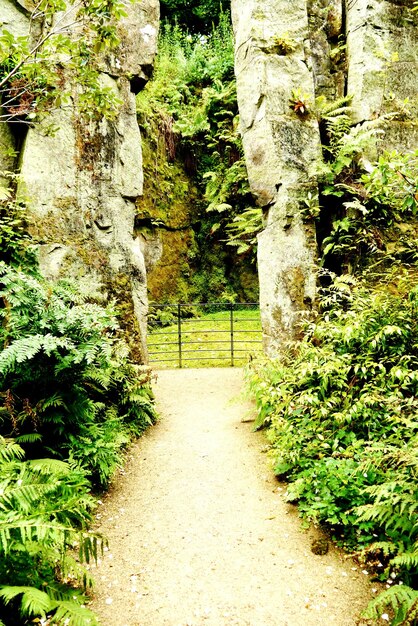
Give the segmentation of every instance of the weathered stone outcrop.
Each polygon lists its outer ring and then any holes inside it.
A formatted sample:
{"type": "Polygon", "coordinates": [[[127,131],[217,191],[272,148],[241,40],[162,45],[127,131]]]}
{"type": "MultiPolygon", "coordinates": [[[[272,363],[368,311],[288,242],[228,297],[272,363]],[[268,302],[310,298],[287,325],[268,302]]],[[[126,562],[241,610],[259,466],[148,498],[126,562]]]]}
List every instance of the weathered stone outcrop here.
{"type": "MultiPolygon", "coordinates": [[[[276,354],[288,342],[298,338],[300,317],[310,311],[315,302],[316,284],[315,268],[317,254],[314,223],[303,219],[304,201],[314,202],[317,195],[316,166],[321,158],[321,140],[315,115],[303,114],[302,105],[312,106],[317,95],[332,100],[348,94],[353,94],[353,120],[362,123],[399,108],[406,97],[416,102],[418,87],[417,14],[411,12],[414,0],[232,0],[233,18],[236,43],[236,75],[242,134],[251,189],[265,215],[265,227],[259,238],[260,301],[266,349],[269,354],[276,354]]],[[[381,123],[385,131],[384,148],[412,149],[417,146],[418,132],[417,122],[406,115],[381,123]]]]}
{"type": "MultiPolygon", "coordinates": [[[[358,125],[380,117],[385,139],[378,139],[376,148],[413,149],[418,143],[416,104],[418,96],[418,15],[411,0],[231,0],[236,44],[236,75],[242,134],[250,185],[257,203],[264,211],[264,229],[259,237],[260,299],[266,351],[273,355],[300,336],[300,320],[315,307],[317,251],[315,223],[305,208],[318,202],[317,165],[322,157],[320,130],[313,108],[316,96],[325,96],[329,101],[351,93],[353,97],[353,120],[358,125]],[[395,109],[401,112],[395,117],[383,117],[395,109]]],[[[2,147],[19,149],[23,183],[18,191],[28,199],[33,234],[39,241],[42,270],[50,277],[75,276],[86,289],[97,288],[104,295],[118,297],[137,358],[145,358],[144,332],[147,303],[146,272],[150,274],[151,297],[167,299],[174,291],[189,294],[192,259],[200,255],[196,245],[191,199],[169,192],[163,199],[164,208],[156,206],[166,187],[185,185],[184,175],[160,156],[156,137],[149,136],[151,182],[147,199],[137,202],[142,193],[142,160],[134,97],[150,76],[155,50],[158,25],[158,0],[146,0],[127,5],[128,15],[119,25],[121,47],[103,56],[99,63],[102,83],[114,90],[124,103],[116,120],[86,123],[77,114],[77,92],[69,106],[52,114],[45,124],[29,130],[22,148],[22,135],[3,125],[0,129],[1,169],[13,168],[14,160],[2,147]],[[51,123],[59,130],[52,136],[45,131],[51,123]],[[158,177],[151,170],[156,162],[160,161],[158,177]]],[[[0,25],[20,36],[28,31],[30,5],[28,0],[0,0],[0,25]]]]}
{"type": "Polygon", "coordinates": [[[194,183],[187,174],[180,159],[172,160],[168,158],[164,137],[156,126],[145,136],[143,144],[144,170],[144,194],[137,202],[137,211],[136,226],[146,262],[148,290],[150,301],[163,302],[190,301],[191,273],[192,256],[198,251],[195,239],[194,225],[198,219],[196,207],[198,205],[199,195],[194,183]]]}
{"type": "Polygon", "coordinates": [[[331,101],[345,94],[346,79],[345,72],[345,38],[344,34],[345,24],[345,14],[341,0],[307,0],[307,8],[309,28],[310,58],[309,62],[313,73],[315,94],[324,96],[331,101]]]}
{"type": "Polygon", "coordinates": [[[260,0],[233,0],[233,18],[236,37],[236,70],[239,110],[250,185],[258,204],[263,208],[265,227],[259,238],[258,258],[260,283],[260,303],[266,351],[271,354],[280,349],[284,342],[296,339],[299,333],[298,324],[301,312],[311,307],[315,298],[315,273],[316,251],[315,230],[313,224],[303,222],[302,211],[308,191],[316,197],[315,165],[320,157],[319,129],[316,119],[296,112],[288,107],[291,97],[312,101],[314,94],[314,79],[310,61],[310,50],[308,32],[308,17],[305,1],[283,2],[260,0]]]}
{"type": "Polygon", "coordinates": [[[25,7],[25,3],[17,1],[18,2],[7,1],[3,0],[1,4],[0,21],[0,27],[10,32],[15,36],[24,36],[27,34],[29,25],[29,14],[25,7]]]}
{"type": "MultiPolygon", "coordinates": [[[[143,182],[140,132],[136,119],[135,92],[142,86],[149,75],[156,49],[159,14],[158,0],[144,0],[138,4],[126,4],[128,15],[118,26],[121,43],[119,48],[101,62],[101,82],[114,91],[123,104],[115,120],[87,121],[77,114],[77,93],[75,89],[70,105],[54,112],[41,124],[29,129],[20,154],[21,184],[18,192],[27,199],[32,234],[39,243],[41,268],[46,276],[54,279],[64,276],[76,277],[81,289],[99,292],[106,298],[116,298],[122,311],[121,322],[127,330],[133,356],[139,360],[146,360],[146,333],[147,293],[145,264],[140,242],[134,233],[135,201],[141,195],[143,182]],[[47,131],[51,124],[57,129],[53,135],[47,131]]],[[[9,10],[16,13],[15,3],[8,0],[1,0],[1,15],[8,15],[9,10]]],[[[23,31],[26,16],[20,12],[23,31]]]]}
{"type": "Polygon", "coordinates": [[[402,103],[407,102],[406,109],[411,108],[412,118],[396,119],[382,125],[385,131],[383,144],[386,149],[398,148],[402,150],[414,149],[418,144],[418,130],[416,108],[418,97],[418,15],[412,11],[414,0],[358,0],[347,4],[346,31],[347,43],[347,93],[353,95],[353,115],[355,121],[361,123],[402,108],[402,103]]]}

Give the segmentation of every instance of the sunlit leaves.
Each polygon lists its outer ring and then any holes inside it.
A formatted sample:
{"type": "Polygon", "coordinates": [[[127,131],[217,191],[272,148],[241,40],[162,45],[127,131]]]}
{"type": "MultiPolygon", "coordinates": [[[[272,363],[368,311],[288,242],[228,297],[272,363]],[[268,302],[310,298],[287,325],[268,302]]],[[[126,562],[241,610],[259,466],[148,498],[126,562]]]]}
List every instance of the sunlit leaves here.
{"type": "MultiPolygon", "coordinates": [[[[418,323],[415,287],[409,288],[415,276],[397,276],[384,289],[359,287],[351,276],[325,287],[324,313],[317,321],[306,326],[307,335],[300,345],[277,359],[254,367],[250,373],[250,384],[256,398],[259,416],[255,426],[267,425],[277,474],[289,480],[287,500],[298,503],[301,514],[311,520],[326,524],[344,544],[356,549],[363,547],[366,555],[380,563],[378,574],[395,585],[398,579],[413,586],[418,559],[418,492],[416,488],[418,477],[418,323]]],[[[370,605],[367,615],[376,619],[392,609],[394,616],[391,624],[414,623],[417,592],[411,588],[394,586],[370,605]]]]}
{"type": "Polygon", "coordinates": [[[121,104],[114,94],[100,86],[98,67],[98,55],[106,49],[115,47],[119,43],[116,26],[118,20],[126,14],[123,2],[119,0],[99,0],[70,4],[57,0],[43,0],[34,10],[31,18],[32,30],[27,36],[16,36],[4,28],[0,32],[0,88],[3,110],[0,121],[7,121],[16,118],[25,121],[32,121],[45,112],[66,102],[71,91],[77,84],[81,101],[81,111],[91,117],[112,116],[121,104]],[[39,33],[34,39],[33,32],[39,33]]]}

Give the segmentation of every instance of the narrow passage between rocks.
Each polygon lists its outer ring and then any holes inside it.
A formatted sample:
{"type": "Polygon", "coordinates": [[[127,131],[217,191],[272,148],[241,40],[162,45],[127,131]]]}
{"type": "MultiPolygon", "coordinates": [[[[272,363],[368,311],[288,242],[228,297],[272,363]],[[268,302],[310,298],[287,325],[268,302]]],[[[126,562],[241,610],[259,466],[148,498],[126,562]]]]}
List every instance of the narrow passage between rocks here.
{"type": "Polygon", "coordinates": [[[284,502],[281,490],[272,473],[267,455],[262,452],[265,442],[263,434],[254,434],[245,419],[252,408],[244,402],[234,401],[243,389],[243,374],[239,368],[159,371],[155,391],[161,420],[131,449],[127,465],[101,506],[98,517],[98,529],[109,538],[110,544],[97,568],[92,569],[97,584],[93,606],[104,626],[317,626],[321,625],[354,626],[370,595],[367,576],[357,569],[351,560],[333,549],[320,557],[309,550],[315,531],[303,531],[294,508],[284,502]]]}

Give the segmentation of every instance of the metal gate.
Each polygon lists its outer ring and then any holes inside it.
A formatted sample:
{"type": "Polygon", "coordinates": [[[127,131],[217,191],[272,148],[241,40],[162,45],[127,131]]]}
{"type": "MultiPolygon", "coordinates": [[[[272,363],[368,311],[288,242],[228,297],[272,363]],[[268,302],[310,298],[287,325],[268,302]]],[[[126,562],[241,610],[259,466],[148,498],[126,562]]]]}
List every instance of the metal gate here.
{"type": "Polygon", "coordinates": [[[151,364],[183,367],[192,362],[194,366],[232,366],[244,364],[250,356],[262,352],[261,327],[258,303],[203,303],[195,304],[177,303],[175,304],[151,304],[149,308],[148,323],[148,340],[149,360],[151,364]]]}

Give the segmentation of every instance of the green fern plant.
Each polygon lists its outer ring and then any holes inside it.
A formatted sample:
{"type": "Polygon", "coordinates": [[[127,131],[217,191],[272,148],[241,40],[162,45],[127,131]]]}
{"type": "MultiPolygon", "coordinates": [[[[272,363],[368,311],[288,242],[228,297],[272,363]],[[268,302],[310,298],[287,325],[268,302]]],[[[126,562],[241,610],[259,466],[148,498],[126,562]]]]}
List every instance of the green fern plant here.
{"type": "MultiPolygon", "coordinates": [[[[393,119],[393,113],[359,125],[352,125],[350,114],[351,96],[347,96],[330,103],[323,96],[316,100],[316,112],[320,126],[324,158],[318,167],[321,203],[329,213],[322,243],[322,263],[336,268],[339,262],[341,270],[351,272],[379,254],[382,259],[385,255],[384,230],[398,220],[412,217],[418,212],[417,151],[402,155],[395,151],[382,153],[376,162],[370,163],[363,154],[375,149],[378,137],[384,133],[381,127],[383,121],[393,119]],[[333,201],[328,200],[326,196],[334,196],[333,201]]],[[[414,250],[408,243],[404,252],[413,258],[414,250]]]]}
{"type": "Polygon", "coordinates": [[[16,202],[16,187],[18,179],[18,175],[8,171],[0,171],[0,251],[2,260],[16,267],[24,267],[32,271],[36,265],[36,257],[34,247],[26,228],[27,222],[25,205],[23,201],[16,202]]]}
{"type": "Polygon", "coordinates": [[[257,234],[261,231],[263,226],[262,217],[262,210],[256,207],[252,207],[246,209],[234,218],[232,222],[226,227],[228,238],[227,245],[236,246],[238,254],[243,254],[256,249],[257,234]]]}
{"type": "Polygon", "coordinates": [[[89,492],[89,484],[83,472],[73,469],[66,463],[53,459],[24,460],[24,451],[16,440],[0,438],[0,597],[4,604],[0,611],[2,618],[8,604],[19,600],[20,611],[23,618],[51,615],[52,623],[66,618],[71,626],[85,626],[96,622],[93,613],[81,606],[85,601],[85,595],[75,590],[72,583],[77,582],[85,589],[93,584],[87,570],[79,563],[96,559],[104,541],[101,536],[86,531],[95,502],[89,492]],[[67,549],[79,546],[79,561],[68,555],[67,549]],[[66,584],[67,579],[72,585],[66,584]]]}
{"type": "Polygon", "coordinates": [[[249,374],[258,409],[256,427],[267,426],[276,474],[288,480],[287,499],[297,503],[302,516],[317,523],[325,524],[341,544],[362,553],[368,568],[376,567],[375,575],[386,581],[395,579],[393,589],[374,600],[368,610],[367,616],[376,620],[385,612],[393,616],[393,624],[415,624],[417,617],[416,573],[418,566],[418,495],[416,487],[418,475],[417,417],[418,405],[418,317],[417,300],[416,271],[380,275],[384,290],[379,283],[372,289],[349,276],[340,277],[335,284],[323,288],[322,315],[305,325],[306,334],[303,341],[275,360],[253,365],[249,374]]]}
{"type": "Polygon", "coordinates": [[[315,112],[322,131],[323,147],[331,155],[335,157],[337,153],[344,136],[350,132],[352,124],[350,116],[351,110],[350,105],[354,96],[348,95],[329,102],[324,96],[319,96],[315,102],[315,112]]]}
{"type": "Polygon", "coordinates": [[[48,624],[65,624],[68,626],[98,626],[99,622],[95,614],[83,605],[86,600],[85,596],[81,595],[74,590],[70,590],[65,594],[61,594],[63,599],[55,599],[47,592],[32,587],[18,586],[8,586],[0,588],[0,599],[2,599],[5,605],[17,600],[20,602],[20,612],[23,618],[41,617],[42,619],[48,618],[48,624]]]}
{"type": "Polygon", "coordinates": [[[0,393],[3,397],[1,433],[12,432],[16,435],[37,431],[43,436],[43,445],[64,459],[71,455],[84,465],[93,479],[105,486],[120,461],[120,449],[126,445],[131,437],[138,434],[156,420],[148,378],[143,374],[140,378],[138,368],[127,362],[113,309],[88,302],[67,282],[50,285],[41,279],[12,269],[3,264],[0,268],[1,289],[4,306],[0,311],[3,323],[0,333],[3,349],[0,353],[0,393]]]}
{"type": "Polygon", "coordinates": [[[364,613],[364,617],[368,619],[379,620],[384,613],[389,610],[393,615],[390,622],[391,626],[415,626],[418,615],[418,591],[411,588],[406,585],[396,585],[380,593],[379,596],[369,603],[367,610],[364,613]]]}
{"type": "MultiPolygon", "coordinates": [[[[223,14],[219,23],[205,41],[184,32],[177,26],[163,25],[160,37],[160,53],[153,79],[137,98],[138,108],[141,123],[149,128],[149,118],[157,116],[157,124],[168,115],[174,120],[173,130],[180,149],[186,150],[189,158],[195,163],[195,179],[204,199],[207,215],[208,232],[201,237],[223,246],[230,239],[226,231],[236,218],[244,213],[253,201],[250,191],[238,123],[238,110],[235,80],[233,74],[233,39],[229,15],[223,14]]],[[[242,253],[248,244],[253,251],[256,244],[256,237],[246,237],[246,244],[240,247],[232,239],[230,244],[242,253]]],[[[284,39],[275,46],[291,49],[291,42],[284,39]]]]}

